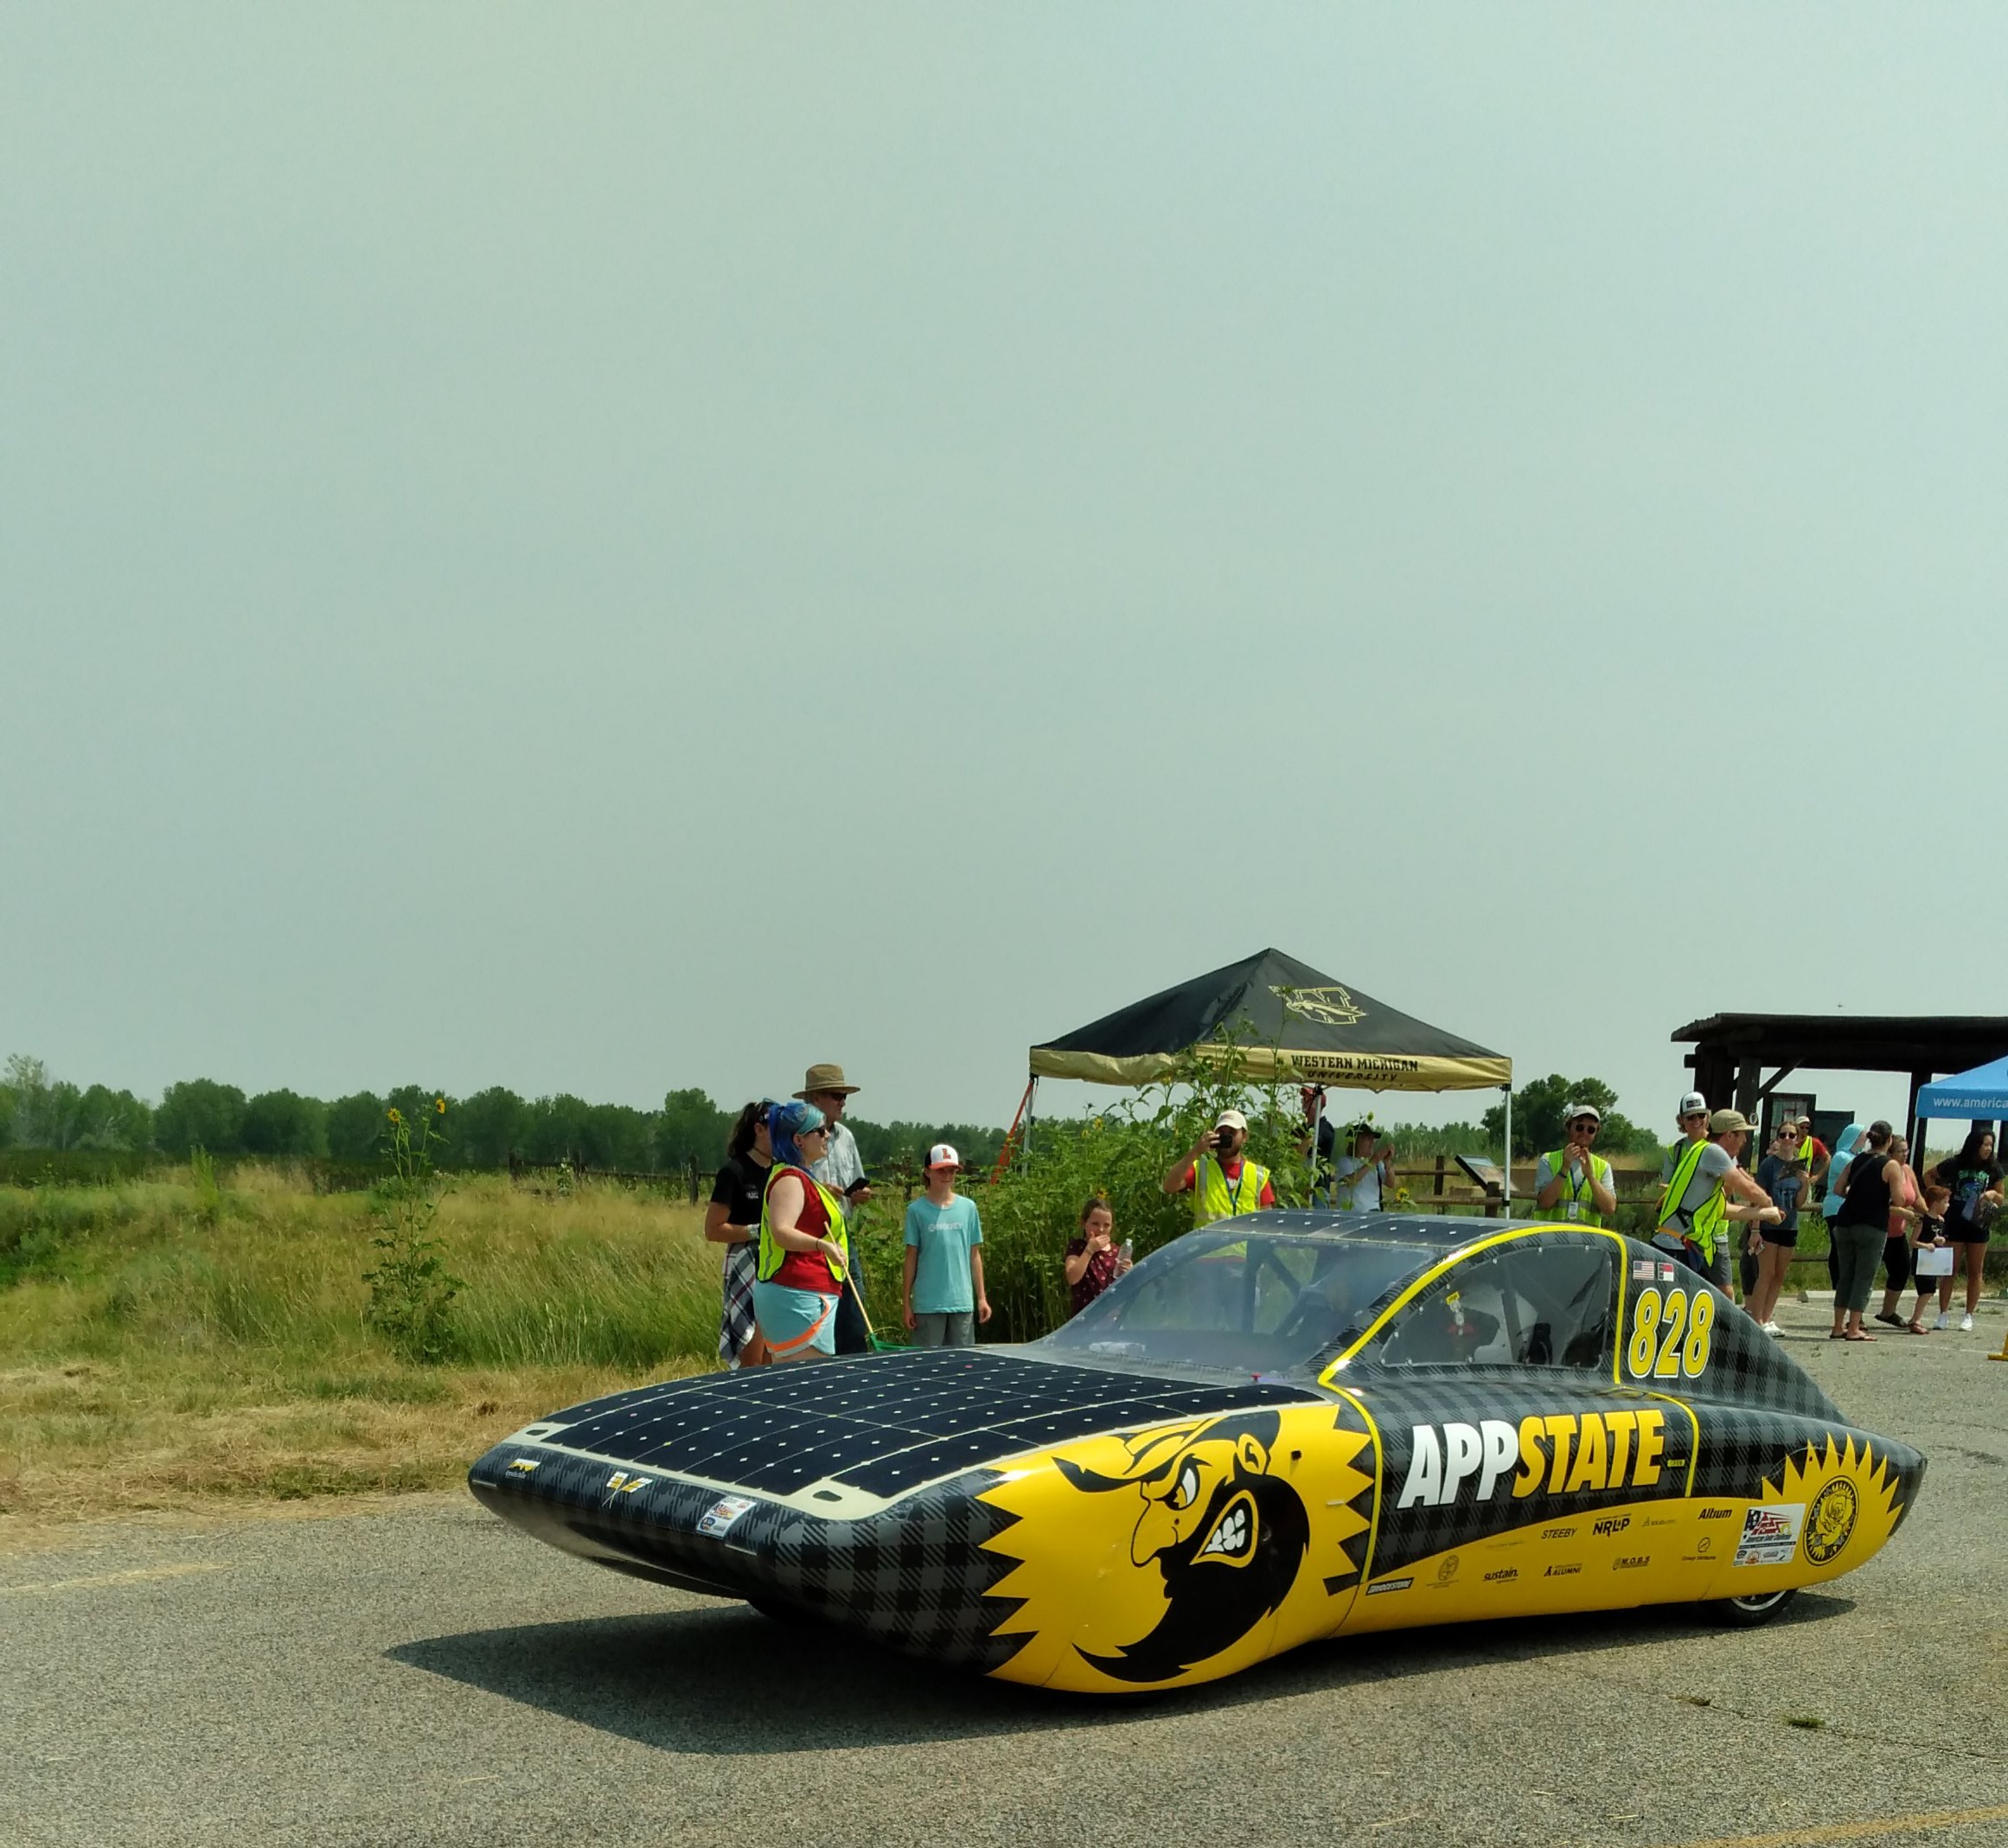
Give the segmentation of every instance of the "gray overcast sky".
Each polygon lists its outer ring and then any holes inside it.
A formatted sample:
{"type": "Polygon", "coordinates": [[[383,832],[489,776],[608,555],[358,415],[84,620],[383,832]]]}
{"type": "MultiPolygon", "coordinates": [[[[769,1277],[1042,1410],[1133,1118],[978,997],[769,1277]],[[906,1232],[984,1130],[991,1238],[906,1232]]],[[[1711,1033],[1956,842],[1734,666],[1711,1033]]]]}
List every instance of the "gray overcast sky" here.
{"type": "MultiPolygon", "coordinates": [[[[866,1114],[1002,1119],[1017,1100],[1026,1044],[1269,943],[1541,1071],[1599,1072],[1654,1122],[1682,1085],[1672,1027],[1716,1008],[2001,1012],[1996,657],[2006,582],[2008,10],[1974,8],[496,7],[10,7],[0,15],[0,618],[9,791],[0,814],[0,1047],[144,1092],[198,1073],[328,1094],[409,1079],[649,1102],[685,1083],[732,1101],[835,1057],[863,1084],[866,1114]]],[[[1901,1084],[1832,1081],[1832,1102],[1900,1105],[1901,1084]]]]}

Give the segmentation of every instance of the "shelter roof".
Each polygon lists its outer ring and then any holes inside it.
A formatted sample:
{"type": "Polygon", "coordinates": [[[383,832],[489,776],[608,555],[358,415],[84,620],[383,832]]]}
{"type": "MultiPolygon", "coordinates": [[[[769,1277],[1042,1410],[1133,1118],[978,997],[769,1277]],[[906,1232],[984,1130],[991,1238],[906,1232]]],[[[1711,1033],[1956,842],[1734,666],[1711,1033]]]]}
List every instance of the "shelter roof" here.
{"type": "Polygon", "coordinates": [[[1689,1023],[1672,1034],[1672,1040],[1728,1055],[1734,1062],[1841,1071],[1886,1071],[1909,1073],[1960,1071],[2008,1053],[2008,1017],[1810,1015],[1730,1013],[1689,1023]]]}

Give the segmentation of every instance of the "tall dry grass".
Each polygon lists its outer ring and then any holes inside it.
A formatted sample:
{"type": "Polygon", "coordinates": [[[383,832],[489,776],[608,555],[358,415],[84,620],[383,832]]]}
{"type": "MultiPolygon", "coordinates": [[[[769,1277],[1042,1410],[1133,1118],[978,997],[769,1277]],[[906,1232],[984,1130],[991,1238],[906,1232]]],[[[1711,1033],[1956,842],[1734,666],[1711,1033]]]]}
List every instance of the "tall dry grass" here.
{"type": "Polygon", "coordinates": [[[361,1196],[315,1195],[281,1167],[243,1166],[219,1189],[197,1176],[80,1188],[0,1189],[0,1532],[11,1522],[189,1504],[221,1495],[280,1495],[448,1486],[494,1437],[546,1410],[606,1390],[711,1365],[717,1329],[719,1254],[701,1241],[701,1212],[685,1204],[586,1186],[567,1195],[515,1189],[505,1177],[469,1178],[445,1197],[438,1227],[464,1290],[456,1303],[449,1364],[406,1365],[364,1326],[371,1226],[361,1196]]]}

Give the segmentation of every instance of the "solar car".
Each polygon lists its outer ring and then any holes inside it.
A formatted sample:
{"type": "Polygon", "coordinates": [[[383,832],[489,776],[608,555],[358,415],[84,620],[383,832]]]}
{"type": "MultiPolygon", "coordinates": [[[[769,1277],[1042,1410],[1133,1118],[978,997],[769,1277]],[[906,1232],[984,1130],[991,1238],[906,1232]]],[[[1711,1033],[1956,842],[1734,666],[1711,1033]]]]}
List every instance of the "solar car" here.
{"type": "Polygon", "coordinates": [[[1657,1250],[1608,1230],[1418,1215],[1267,1212],[1217,1222],[1161,1247],[1051,1336],[1023,1346],[910,1351],[674,1380],[575,1406],[515,1433],[473,1466],[471,1490],[494,1512],[572,1554],[641,1577],[847,1627],[911,1653],[1010,1680],[1079,1691],[1132,1693],[1212,1680],[1316,1638],[1488,1618],[1689,1602],[1739,1625],[1773,1618],[1801,1588],[1845,1574],[1878,1551],[1908,1514],[1925,1471],[1917,1451],[1851,1424],[1795,1360],[1711,1285],[1657,1250]]]}

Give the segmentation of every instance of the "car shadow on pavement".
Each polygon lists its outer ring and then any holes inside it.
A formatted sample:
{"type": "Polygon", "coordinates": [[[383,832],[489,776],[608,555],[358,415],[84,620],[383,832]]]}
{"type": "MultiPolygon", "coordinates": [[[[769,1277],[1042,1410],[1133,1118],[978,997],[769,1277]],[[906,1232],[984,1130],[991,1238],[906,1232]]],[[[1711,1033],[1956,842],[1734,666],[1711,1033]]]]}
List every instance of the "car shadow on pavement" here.
{"type": "MultiPolygon", "coordinates": [[[[951,1741],[1029,1732],[1121,1725],[1471,1667],[1615,1651],[1711,1629],[1709,1620],[1684,1607],[1469,1624],[1316,1642],[1230,1678],[1186,1691],[1103,1698],[1048,1692],[916,1661],[831,1627],[790,1627],[740,1605],[480,1630],[412,1641],[387,1651],[390,1659],[656,1749],[703,1755],[766,1754],[951,1741]]],[[[1805,1592],[1774,1627],[1828,1621],[1853,1609],[1852,1601],[1826,1592],[1805,1592]]]]}

